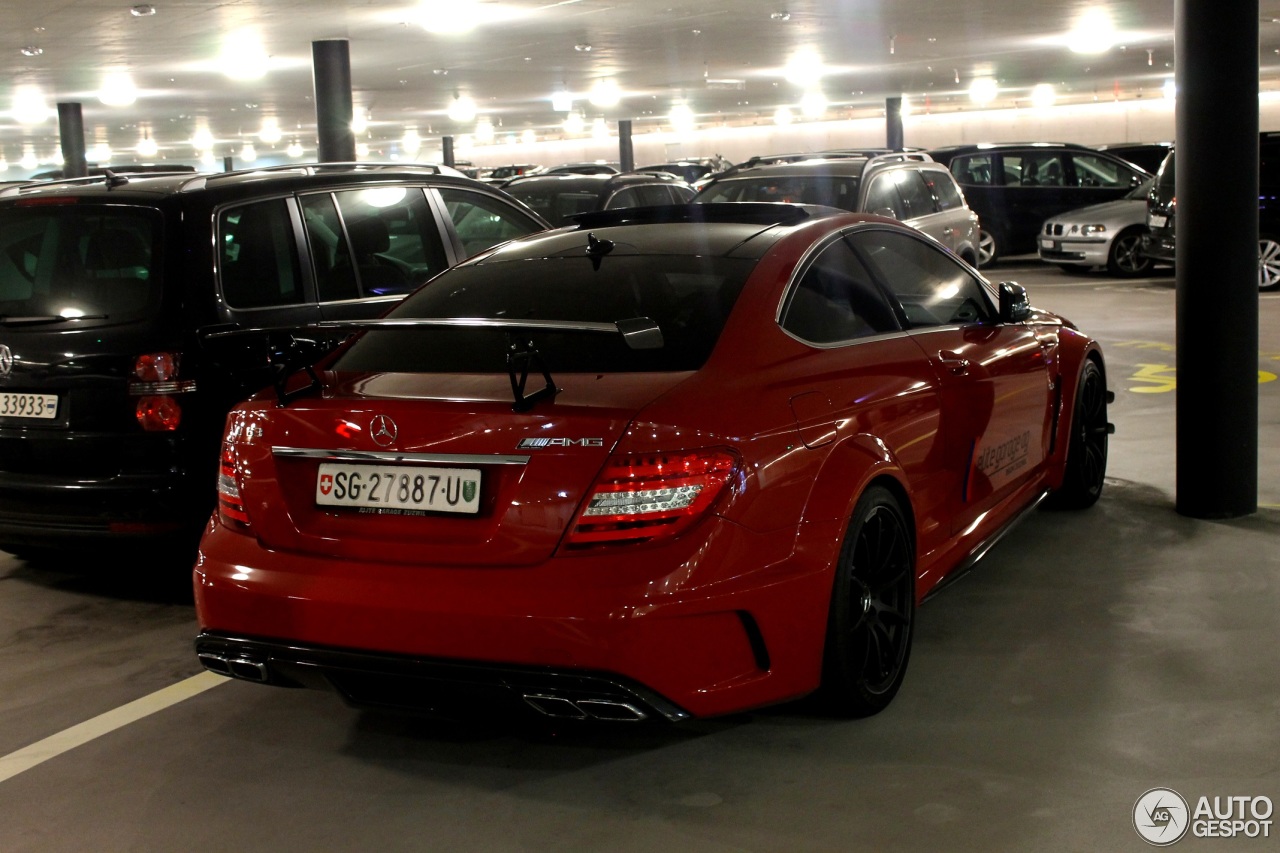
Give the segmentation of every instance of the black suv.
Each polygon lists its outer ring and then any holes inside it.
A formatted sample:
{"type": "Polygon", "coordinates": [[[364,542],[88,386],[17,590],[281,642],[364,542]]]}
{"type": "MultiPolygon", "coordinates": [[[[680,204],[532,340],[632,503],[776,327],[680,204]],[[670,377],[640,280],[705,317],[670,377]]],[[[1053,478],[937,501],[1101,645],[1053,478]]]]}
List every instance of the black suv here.
{"type": "Polygon", "coordinates": [[[694,195],[694,191],[684,180],[666,171],[607,174],[542,174],[510,178],[498,186],[556,225],[571,224],[576,214],[622,208],[657,206],[687,203],[694,195]]]}
{"type": "Polygon", "coordinates": [[[245,360],[245,339],[210,333],[375,317],[434,274],[490,246],[548,227],[548,223],[503,192],[476,180],[444,174],[435,167],[374,164],[323,164],[209,174],[115,175],[18,185],[0,190],[0,547],[18,554],[146,539],[192,545],[215,502],[219,446],[225,414],[234,402],[272,381],[269,359],[245,360]]]}
{"type": "MultiPolygon", "coordinates": [[[[1259,136],[1259,291],[1269,291],[1280,288],[1280,133],[1266,132],[1259,136]]],[[[1147,198],[1147,231],[1140,249],[1147,257],[1173,264],[1176,258],[1175,236],[1176,232],[1175,151],[1171,149],[1161,165],[1154,184],[1147,198]]]]}
{"type": "Polygon", "coordinates": [[[932,158],[947,165],[961,187],[970,207],[978,214],[981,225],[979,266],[987,266],[1002,256],[1036,253],[1038,234],[1045,220],[1062,212],[1124,197],[1151,174],[1133,163],[1097,149],[1070,143],[984,143],[940,147],[928,151],[932,158]]]}

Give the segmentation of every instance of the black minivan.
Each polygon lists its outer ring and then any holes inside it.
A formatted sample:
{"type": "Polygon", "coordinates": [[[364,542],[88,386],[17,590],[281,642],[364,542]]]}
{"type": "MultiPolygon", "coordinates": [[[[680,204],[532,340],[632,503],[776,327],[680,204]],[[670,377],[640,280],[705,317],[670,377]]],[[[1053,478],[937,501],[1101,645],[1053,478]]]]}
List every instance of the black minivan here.
{"type": "MultiPolygon", "coordinates": [[[[1280,288],[1280,132],[1263,132],[1259,140],[1259,291],[1271,291],[1280,288]]],[[[1176,219],[1175,150],[1171,149],[1158,170],[1156,182],[1147,197],[1147,219],[1148,233],[1144,236],[1141,250],[1144,255],[1168,263],[1174,263],[1176,258],[1176,219]]]]}
{"type": "Polygon", "coordinates": [[[117,175],[23,184],[0,190],[0,548],[26,556],[64,549],[144,540],[192,546],[215,501],[219,445],[227,410],[239,399],[273,381],[271,358],[234,337],[212,337],[211,332],[300,326],[326,320],[356,320],[377,316],[444,268],[501,242],[550,227],[546,221],[500,189],[429,166],[324,163],[211,174],[117,175]]]}

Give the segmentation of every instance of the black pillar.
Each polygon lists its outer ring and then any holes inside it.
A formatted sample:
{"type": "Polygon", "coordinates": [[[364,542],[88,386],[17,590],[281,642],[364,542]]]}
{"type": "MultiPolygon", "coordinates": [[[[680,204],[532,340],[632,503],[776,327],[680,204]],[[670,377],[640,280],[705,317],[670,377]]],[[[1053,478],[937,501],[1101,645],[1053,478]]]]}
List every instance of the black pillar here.
{"type": "Polygon", "coordinates": [[[446,136],[442,138],[442,154],[443,164],[450,167],[455,167],[454,140],[452,136],[446,136]]]}
{"type": "Polygon", "coordinates": [[[1176,248],[1176,367],[1177,371],[1176,458],[1176,511],[1195,518],[1232,518],[1256,512],[1258,473],[1258,159],[1259,155],[1258,80],[1259,0],[1175,0],[1177,241],[1176,248]]]}
{"type": "Polygon", "coordinates": [[[234,170],[233,157],[230,155],[225,155],[223,159],[223,164],[224,172],[230,172],[234,170]]]}
{"type": "Polygon", "coordinates": [[[620,169],[624,172],[634,171],[635,165],[632,136],[632,120],[619,120],[618,125],[619,149],[620,169]]]}
{"type": "Polygon", "coordinates": [[[353,116],[353,105],[348,41],[343,39],[312,41],[314,90],[317,120],[318,162],[352,162],[356,160],[354,132],[351,127],[353,116]]]}
{"type": "Polygon", "coordinates": [[[86,154],[81,103],[57,103],[59,121],[60,143],[63,160],[62,173],[64,178],[84,177],[87,173],[86,154]]]}
{"type": "Polygon", "coordinates": [[[902,120],[902,97],[891,97],[886,99],[886,147],[892,150],[898,150],[904,148],[904,136],[902,120]]]}

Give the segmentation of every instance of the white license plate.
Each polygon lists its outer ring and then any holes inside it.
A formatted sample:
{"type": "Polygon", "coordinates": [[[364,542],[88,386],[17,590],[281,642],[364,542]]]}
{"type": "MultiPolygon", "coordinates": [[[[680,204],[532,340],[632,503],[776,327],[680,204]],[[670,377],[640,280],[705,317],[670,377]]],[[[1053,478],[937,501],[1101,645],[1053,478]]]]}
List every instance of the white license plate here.
{"type": "Polygon", "coordinates": [[[28,418],[33,419],[55,419],[57,415],[57,409],[58,399],[56,394],[5,393],[0,393],[0,417],[28,418]]]}
{"type": "Polygon", "coordinates": [[[1164,227],[1167,221],[1167,217],[1163,215],[1153,214],[1149,216],[1148,223],[1150,227],[1164,227]]]}
{"type": "Polygon", "coordinates": [[[471,468],[443,468],[416,466],[400,466],[327,462],[320,465],[316,483],[315,500],[317,505],[380,510],[391,512],[433,512],[478,513],[480,496],[480,470],[471,468]]]}

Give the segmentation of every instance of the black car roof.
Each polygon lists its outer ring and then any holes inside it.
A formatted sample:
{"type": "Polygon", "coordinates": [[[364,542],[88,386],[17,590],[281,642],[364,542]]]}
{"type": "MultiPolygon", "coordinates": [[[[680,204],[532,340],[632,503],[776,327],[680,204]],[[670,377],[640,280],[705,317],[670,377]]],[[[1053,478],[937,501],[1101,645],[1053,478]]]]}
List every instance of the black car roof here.
{"type": "Polygon", "coordinates": [[[500,184],[503,189],[531,187],[566,186],[595,190],[607,185],[611,187],[635,184],[668,183],[683,183],[683,178],[664,172],[638,172],[581,174],[575,173],[564,173],[515,176],[500,184]]]}
{"type": "MultiPolygon", "coordinates": [[[[601,240],[614,241],[619,254],[712,255],[717,256],[730,255],[747,258],[759,257],[790,229],[815,219],[836,214],[854,216],[846,211],[811,205],[745,202],[627,208],[586,213],[573,217],[576,224],[513,241],[467,264],[491,261],[523,260],[581,254],[590,234],[601,240]]],[[[601,254],[610,254],[615,248],[611,247],[601,254]]]]}

